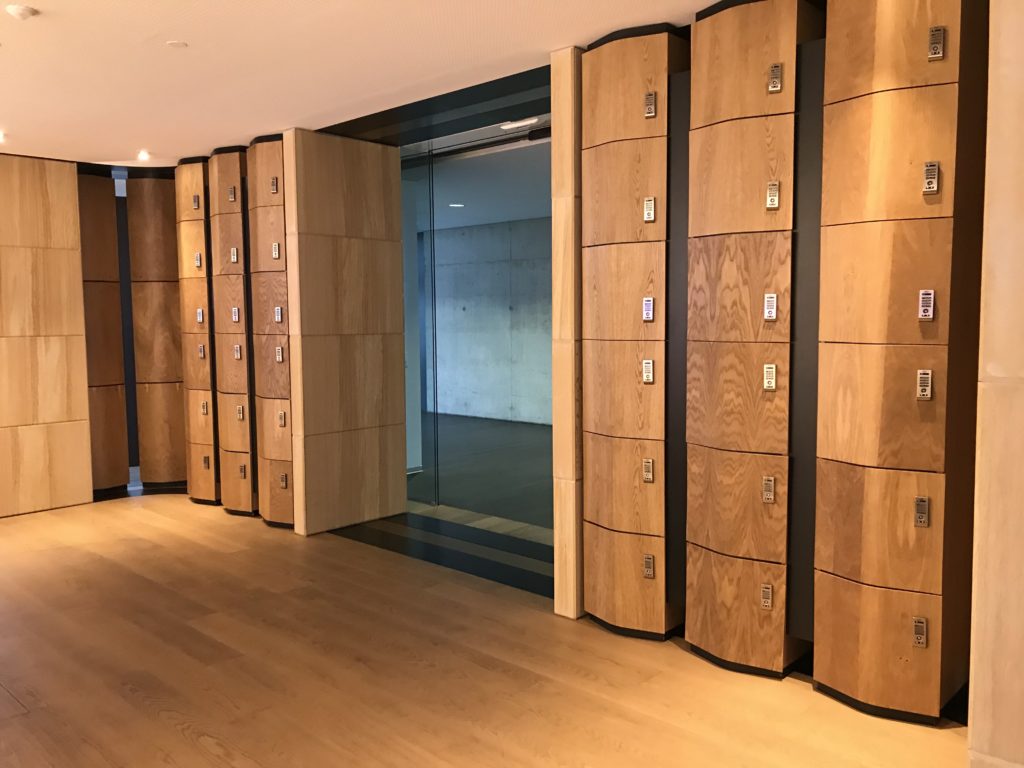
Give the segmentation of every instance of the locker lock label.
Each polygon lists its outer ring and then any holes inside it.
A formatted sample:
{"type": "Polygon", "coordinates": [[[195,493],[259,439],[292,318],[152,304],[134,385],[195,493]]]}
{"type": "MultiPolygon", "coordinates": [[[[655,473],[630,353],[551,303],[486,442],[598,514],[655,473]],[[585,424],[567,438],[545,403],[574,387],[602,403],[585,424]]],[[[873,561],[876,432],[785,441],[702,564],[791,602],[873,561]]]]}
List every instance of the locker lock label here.
{"type": "Polygon", "coordinates": [[[232,185],[228,187],[227,193],[228,201],[231,202],[236,202],[236,187],[232,185]]]}
{"type": "Polygon", "coordinates": [[[280,259],[280,244],[277,242],[272,243],[272,248],[271,255],[273,259],[280,259]]]}
{"type": "Polygon", "coordinates": [[[654,384],[654,361],[651,359],[646,359],[642,361],[642,384],[654,384]]]}
{"type": "Polygon", "coordinates": [[[773,585],[765,583],[760,585],[760,605],[763,610],[772,610],[773,606],[773,585]]]}
{"type": "Polygon", "coordinates": [[[283,311],[282,307],[278,306],[274,308],[274,321],[277,323],[281,323],[283,320],[283,311]]]}
{"type": "Polygon", "coordinates": [[[272,176],[270,182],[270,190],[271,194],[278,194],[279,190],[279,178],[276,176],[272,176]]]}
{"type": "Polygon", "coordinates": [[[766,321],[772,322],[777,320],[777,294],[773,293],[764,293],[763,314],[763,319],[766,321]]]}
{"type": "Polygon", "coordinates": [[[657,96],[656,92],[649,92],[645,94],[644,101],[644,119],[650,119],[655,118],[657,113],[657,96]]]}
{"type": "Polygon", "coordinates": [[[202,401],[200,408],[201,415],[208,415],[209,408],[208,401],[202,401]]]}
{"type": "Polygon", "coordinates": [[[192,206],[193,210],[198,210],[200,207],[200,195],[195,193],[192,197],[192,206]]]}
{"type": "Polygon", "coordinates": [[[238,263],[238,247],[230,247],[230,263],[238,263]]]}
{"type": "Polygon", "coordinates": [[[934,320],[935,312],[935,291],[931,289],[919,290],[918,311],[918,319],[922,321],[930,321],[934,320]]]}
{"type": "Polygon", "coordinates": [[[780,182],[776,180],[768,181],[766,193],[766,210],[778,210],[780,206],[780,182]]]}
{"type": "Polygon", "coordinates": [[[244,406],[239,404],[236,408],[236,416],[239,421],[244,421],[244,406]]]}
{"type": "Polygon", "coordinates": [[[210,458],[208,455],[204,455],[202,459],[203,469],[210,469],[210,458]]]}
{"type": "Polygon", "coordinates": [[[239,475],[241,479],[246,479],[247,473],[247,469],[245,464],[239,464],[239,475]]]}
{"type": "Polygon", "coordinates": [[[197,251],[194,255],[194,263],[196,268],[201,270],[202,266],[202,253],[197,251]]]}
{"type": "Polygon", "coordinates": [[[642,570],[643,578],[648,579],[655,579],[655,558],[653,554],[644,554],[643,559],[642,570]]]}
{"type": "Polygon", "coordinates": [[[198,344],[198,355],[199,359],[205,359],[206,355],[206,351],[205,344],[198,344]]]}
{"type": "Polygon", "coordinates": [[[783,71],[783,64],[780,62],[771,64],[769,72],[767,89],[769,94],[775,94],[782,92],[783,81],[782,77],[783,71]]]}
{"type": "Polygon", "coordinates": [[[763,369],[763,391],[775,391],[777,382],[777,372],[775,364],[764,364],[763,369]]]}
{"type": "Polygon", "coordinates": [[[927,618],[921,617],[913,617],[913,646],[917,648],[928,648],[928,622],[927,618]]]}
{"type": "Polygon", "coordinates": [[[279,478],[279,484],[281,489],[288,489],[288,476],[286,473],[282,473],[279,478]]]}
{"type": "Polygon", "coordinates": [[[945,55],[946,28],[942,26],[929,27],[928,52],[928,61],[944,60],[945,55]]]}
{"type": "Polygon", "coordinates": [[[775,504],[775,494],[776,480],[774,476],[762,476],[762,502],[766,504],[775,504]]]}
{"type": "Polygon", "coordinates": [[[646,296],[642,298],[642,318],[643,322],[653,322],[654,318],[654,297],[646,296]]]}
{"type": "Polygon", "coordinates": [[[231,312],[231,316],[232,322],[237,323],[240,321],[240,311],[238,307],[232,307],[231,312]]]}
{"type": "Polygon", "coordinates": [[[241,346],[237,344],[233,346],[233,354],[235,360],[242,360],[241,351],[241,346]]]}
{"type": "Polygon", "coordinates": [[[196,320],[197,324],[202,324],[204,321],[204,312],[203,308],[197,308],[196,313],[196,320]]]}
{"type": "Polygon", "coordinates": [[[927,196],[940,194],[940,164],[937,160],[924,163],[924,176],[922,192],[927,196]]]}
{"type": "Polygon", "coordinates": [[[286,411],[278,411],[278,421],[279,427],[286,427],[287,420],[286,411]]]}
{"type": "Polygon", "coordinates": [[[285,362],[284,361],[283,348],[280,346],[275,347],[275,358],[276,362],[281,363],[285,362]]]}
{"type": "Polygon", "coordinates": [[[642,463],[642,475],[644,483],[654,483],[654,462],[653,458],[643,458],[642,463]]]}
{"type": "Polygon", "coordinates": [[[932,400],[933,388],[933,373],[931,369],[919,369],[917,372],[917,399],[923,401],[928,401],[932,400]]]}
{"type": "Polygon", "coordinates": [[[914,500],[914,521],[915,527],[922,528],[926,528],[930,527],[930,498],[926,496],[916,496],[914,500]]]}
{"type": "Polygon", "coordinates": [[[645,197],[643,203],[643,221],[646,223],[650,223],[654,222],[656,217],[655,208],[655,197],[645,197]]]}

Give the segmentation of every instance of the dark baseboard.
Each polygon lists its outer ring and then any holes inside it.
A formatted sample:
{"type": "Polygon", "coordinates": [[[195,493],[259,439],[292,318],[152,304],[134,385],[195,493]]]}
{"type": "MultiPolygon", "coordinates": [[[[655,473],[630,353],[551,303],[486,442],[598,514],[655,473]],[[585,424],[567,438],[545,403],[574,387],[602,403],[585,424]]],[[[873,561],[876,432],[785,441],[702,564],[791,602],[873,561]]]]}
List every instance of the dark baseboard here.
{"type": "Polygon", "coordinates": [[[877,706],[863,702],[814,680],[813,685],[814,689],[857,710],[873,716],[918,724],[937,726],[940,718],[917,713],[877,706]]]}

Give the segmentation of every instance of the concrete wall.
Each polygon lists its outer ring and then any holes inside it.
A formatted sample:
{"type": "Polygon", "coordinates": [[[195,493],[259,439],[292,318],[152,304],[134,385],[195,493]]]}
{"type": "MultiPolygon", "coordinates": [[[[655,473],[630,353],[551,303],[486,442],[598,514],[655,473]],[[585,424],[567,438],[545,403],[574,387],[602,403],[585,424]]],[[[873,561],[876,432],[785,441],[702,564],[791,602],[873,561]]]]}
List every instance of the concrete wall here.
{"type": "MultiPolygon", "coordinates": [[[[437,411],[442,413],[546,424],[551,424],[551,218],[523,220],[434,231],[437,367],[437,411]]],[[[434,401],[429,386],[432,377],[428,371],[428,402],[434,401]]]]}

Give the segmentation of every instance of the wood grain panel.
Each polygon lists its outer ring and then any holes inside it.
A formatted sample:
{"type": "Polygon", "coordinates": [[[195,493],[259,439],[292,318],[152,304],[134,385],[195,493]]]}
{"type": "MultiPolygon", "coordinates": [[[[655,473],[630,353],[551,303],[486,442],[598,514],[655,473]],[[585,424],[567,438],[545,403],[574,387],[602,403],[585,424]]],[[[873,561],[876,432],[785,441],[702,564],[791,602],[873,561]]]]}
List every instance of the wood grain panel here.
{"type": "Polygon", "coordinates": [[[78,251],[29,248],[0,246],[0,336],[80,335],[85,333],[82,287],[82,264],[78,251]]]}
{"type": "Polygon", "coordinates": [[[638,243],[592,247],[583,250],[582,271],[583,298],[582,305],[582,334],[585,339],[621,340],[664,340],[667,314],[666,291],[666,243],[638,243]],[[654,321],[645,322],[641,315],[644,297],[654,298],[654,321]]]}
{"type": "Polygon", "coordinates": [[[253,337],[255,382],[256,395],[265,398],[288,399],[290,395],[290,360],[288,336],[276,335],[257,335],[253,337]],[[280,346],[282,353],[282,362],[276,361],[276,350],[280,346]]]}
{"type": "Polygon", "coordinates": [[[303,235],[299,239],[302,261],[299,273],[299,289],[304,307],[316,308],[302,314],[302,335],[356,334],[395,334],[404,332],[403,311],[403,271],[401,242],[303,235]]]}
{"type": "Polygon", "coordinates": [[[223,214],[212,217],[210,221],[212,270],[214,275],[243,274],[245,265],[244,234],[244,219],[241,213],[235,214],[223,214]],[[232,262],[232,248],[234,248],[236,261],[232,262]]]}
{"type": "Polygon", "coordinates": [[[257,489],[253,477],[255,466],[249,453],[229,451],[221,449],[220,454],[220,481],[221,503],[228,511],[252,513],[258,508],[257,489]]]}
{"type": "Polygon", "coordinates": [[[773,343],[727,343],[689,342],[687,346],[687,442],[727,450],[781,454],[788,454],[789,410],[789,345],[773,343]],[[763,387],[764,364],[776,364],[776,391],[766,391],[763,387]]]}
{"type": "Polygon", "coordinates": [[[213,276],[214,316],[214,328],[217,333],[227,333],[244,332],[246,327],[245,276],[240,274],[226,274],[213,276]]]}
{"type": "Polygon", "coordinates": [[[685,640],[698,648],[726,661],[775,672],[782,672],[793,659],[785,635],[786,597],[786,566],[727,556],[687,543],[685,640]],[[762,585],[771,585],[773,593],[772,609],[761,608],[762,585]]]}
{"type": "Polygon", "coordinates": [[[687,446],[687,541],[722,554],[786,564],[787,558],[789,460],[784,456],[723,451],[692,444],[687,446]],[[775,478],[775,494],[773,503],[763,501],[762,482],[765,477],[775,478]]]}
{"type": "Polygon", "coordinates": [[[902,344],[948,344],[951,291],[953,219],[922,219],[918,220],[861,223],[822,228],[821,239],[820,305],[828,310],[820,312],[819,337],[821,341],[902,344]],[[919,292],[926,289],[935,291],[935,317],[930,322],[918,319],[919,292]]]}
{"type": "Polygon", "coordinates": [[[689,236],[696,237],[718,234],[789,230],[793,227],[794,159],[794,118],[792,114],[761,118],[752,118],[721,123],[691,131],[689,137],[690,159],[689,192],[689,236]],[[767,184],[778,180],[780,194],[778,210],[766,209],[767,184]]]}
{"type": "MultiPolygon", "coordinates": [[[[0,487],[4,491],[0,496],[0,517],[87,503],[92,500],[92,490],[89,424],[87,420],[42,424],[0,428],[0,487]]],[[[0,173],[4,170],[0,161],[0,173]]]]}
{"type": "Polygon", "coordinates": [[[934,595],[867,586],[819,571],[815,575],[815,629],[814,680],[866,704],[938,717],[940,708],[940,662],[942,650],[942,598],[934,595]],[[913,645],[913,621],[916,616],[928,619],[928,648],[918,648],[913,645]]]}
{"type": "Polygon", "coordinates": [[[209,198],[209,213],[211,217],[226,214],[240,214],[242,210],[243,197],[242,180],[246,155],[244,151],[224,152],[213,154],[208,161],[209,198]]]}
{"type": "Polygon", "coordinates": [[[252,329],[254,334],[287,334],[289,330],[288,315],[288,278],[285,272],[269,272],[255,273],[250,274],[252,301],[252,329]],[[277,322],[276,308],[281,310],[281,321],[277,322]]]}
{"type": "Polygon", "coordinates": [[[184,390],[186,439],[189,443],[212,445],[214,444],[215,411],[213,394],[205,390],[184,390]]]}
{"type": "Polygon", "coordinates": [[[662,137],[608,143],[582,151],[582,246],[665,240],[667,235],[668,205],[667,188],[667,139],[662,137]],[[655,197],[655,221],[644,222],[644,200],[648,197],[655,197]]]}
{"type": "Polygon", "coordinates": [[[188,463],[187,468],[187,483],[188,495],[194,499],[213,501],[218,500],[218,487],[216,471],[216,459],[212,446],[189,444],[187,448],[188,463]]]}
{"type": "Polygon", "coordinates": [[[292,465],[291,461],[277,461],[260,457],[258,464],[259,513],[264,519],[271,522],[289,525],[294,524],[294,511],[292,465]]]}
{"type": "Polygon", "coordinates": [[[127,485],[129,478],[129,461],[125,385],[90,387],[88,392],[93,488],[99,490],[127,485]]]}
{"type": "Polygon", "coordinates": [[[46,337],[0,337],[0,427],[8,427],[57,422],[87,420],[89,411],[86,377],[86,344],[82,336],[50,336],[46,337]]]}
{"type": "Polygon", "coordinates": [[[859,465],[940,472],[944,470],[946,417],[947,352],[945,347],[930,345],[897,345],[819,344],[818,422],[818,456],[859,465]],[[917,399],[917,372],[921,369],[933,370],[933,398],[926,401],[917,399]]]}
{"type": "Polygon", "coordinates": [[[688,42],[667,32],[615,40],[586,52],[582,58],[582,147],[587,148],[613,141],[668,135],[669,74],[684,68],[689,46],[688,42]],[[652,118],[645,117],[645,96],[654,92],[656,100],[656,115],[652,118]]]}
{"type": "Polygon", "coordinates": [[[205,218],[207,209],[206,202],[207,165],[206,161],[179,165],[175,169],[176,209],[176,218],[177,222],[192,221],[201,221],[205,218]]]}
{"type": "MultiPolygon", "coordinates": [[[[304,336],[302,340],[303,364],[303,387],[305,407],[304,434],[309,435],[404,423],[405,413],[404,384],[404,336],[399,334],[379,335],[304,336]]],[[[257,391],[261,397],[273,396],[266,391],[257,391]]]]}
{"type": "Polygon", "coordinates": [[[250,237],[250,268],[253,273],[269,271],[284,271],[287,266],[287,255],[284,208],[279,205],[251,210],[249,219],[250,237]],[[274,259],[274,247],[276,243],[278,256],[274,259]]]}
{"type": "Polygon", "coordinates": [[[149,178],[129,178],[127,182],[127,218],[132,281],[169,281],[178,279],[177,256],[177,232],[175,206],[175,182],[169,179],[149,178]]]}
{"type": "Polygon", "coordinates": [[[958,86],[954,84],[877,93],[826,107],[824,111],[824,132],[822,206],[822,222],[824,226],[865,221],[948,217],[953,214],[956,167],[956,118],[958,106],[958,86]],[[940,161],[940,193],[932,195],[922,195],[925,162],[940,161]]]}
{"type": "Polygon", "coordinates": [[[185,393],[182,383],[141,383],[137,385],[138,423],[140,470],[142,483],[156,483],[179,482],[186,479],[187,452],[186,448],[184,403],[185,393]]]}
{"type": "Polygon", "coordinates": [[[945,478],[943,474],[870,468],[819,459],[817,464],[815,558],[815,568],[849,579],[874,586],[940,594],[943,590],[942,578],[945,507],[945,478]],[[920,527],[915,526],[915,497],[929,498],[930,526],[920,527]]]}
{"type": "Polygon", "coordinates": [[[664,342],[626,342],[589,340],[583,342],[583,430],[608,436],[662,440],[665,436],[665,382],[667,371],[664,342]],[[654,367],[654,384],[642,384],[642,368],[644,359],[652,360],[654,367]]]}
{"type": "Polygon", "coordinates": [[[141,383],[163,383],[180,381],[182,377],[182,341],[180,327],[180,316],[179,285],[177,281],[169,282],[132,282],[132,305],[136,380],[141,383]]]}
{"type": "Polygon", "coordinates": [[[291,404],[288,399],[269,399],[257,397],[255,402],[257,425],[257,448],[261,458],[286,461],[292,460],[291,404]]]}
{"type": "Polygon", "coordinates": [[[231,394],[219,392],[217,396],[218,407],[217,412],[219,446],[224,450],[248,453],[251,449],[250,430],[252,414],[250,408],[248,396],[244,394],[231,394]]]}
{"type": "Polygon", "coordinates": [[[663,441],[623,439],[584,433],[584,519],[603,527],[617,531],[658,536],[665,536],[665,489],[666,481],[665,446],[663,441]],[[653,482],[647,483],[643,480],[643,459],[653,459],[653,482]]]}
{"type": "Polygon", "coordinates": [[[207,390],[211,389],[211,362],[214,352],[211,337],[205,334],[182,333],[181,337],[182,341],[182,361],[183,379],[186,389],[192,389],[207,390]]]}
{"type": "Polygon", "coordinates": [[[184,221],[178,224],[178,269],[180,278],[191,278],[206,277],[208,273],[208,254],[206,244],[206,236],[205,221],[184,221]],[[198,255],[200,266],[196,267],[196,259],[198,255]]]}
{"type": "Polygon", "coordinates": [[[688,305],[687,336],[689,340],[730,341],[788,342],[790,338],[791,304],[791,272],[792,236],[790,232],[772,232],[690,238],[688,245],[688,305]],[[776,295],[776,320],[764,320],[765,294],[776,295]]]}
{"type": "Polygon", "coordinates": [[[586,567],[584,579],[584,607],[588,613],[619,628],[661,634],[675,627],[681,619],[679,607],[666,605],[665,542],[664,538],[612,531],[584,521],[583,535],[585,564],[600,564],[600,567],[586,567]],[[644,555],[654,555],[654,579],[643,578],[644,555]]]}
{"type": "Polygon", "coordinates": [[[88,386],[107,386],[125,383],[123,352],[120,283],[84,282],[83,287],[86,331],[85,336],[87,354],[88,386]]]}
{"type": "Polygon", "coordinates": [[[283,142],[279,140],[254,143],[247,150],[248,203],[250,208],[283,205],[285,194],[285,183],[283,165],[283,142]],[[275,176],[278,182],[277,193],[273,192],[272,180],[275,176]]]}
{"type": "Polygon", "coordinates": [[[184,278],[179,281],[179,287],[181,322],[181,329],[183,333],[198,334],[208,334],[211,328],[208,283],[206,278],[184,278]]]}
{"type": "Polygon", "coordinates": [[[249,392],[249,351],[247,347],[247,336],[243,333],[217,333],[215,342],[217,366],[216,379],[216,387],[219,392],[241,394],[249,392]]]}
{"type": "Polygon", "coordinates": [[[79,250],[81,242],[79,218],[76,165],[72,163],[12,155],[0,154],[0,246],[16,246],[79,250]]]}
{"type": "Polygon", "coordinates": [[[827,24],[825,67],[825,102],[830,103],[880,91],[957,82],[959,78],[961,0],[921,0],[893,3],[886,0],[830,0],[827,24]],[[945,56],[942,60],[928,60],[929,29],[936,26],[946,27],[945,56]]]}
{"type": "Polygon", "coordinates": [[[554,477],[574,481],[583,477],[582,440],[582,342],[555,340],[552,344],[552,448],[554,477]]]}
{"type": "Polygon", "coordinates": [[[113,178],[81,174],[78,178],[78,199],[81,239],[82,280],[118,282],[119,276],[117,221],[113,178]]]}

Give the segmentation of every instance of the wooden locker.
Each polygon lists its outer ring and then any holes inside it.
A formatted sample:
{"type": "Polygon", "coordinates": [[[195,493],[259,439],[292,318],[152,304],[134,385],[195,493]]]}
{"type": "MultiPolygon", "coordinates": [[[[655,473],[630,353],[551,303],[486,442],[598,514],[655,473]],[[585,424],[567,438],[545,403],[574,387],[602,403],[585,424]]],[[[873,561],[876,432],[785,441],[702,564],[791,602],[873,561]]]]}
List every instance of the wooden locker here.
{"type": "Polygon", "coordinates": [[[178,165],[175,170],[176,208],[178,222],[193,221],[202,222],[206,215],[206,182],[207,166],[205,162],[195,162],[178,165]]]}
{"type": "Polygon", "coordinates": [[[97,490],[118,487],[127,485],[129,477],[129,466],[125,385],[90,387],[88,392],[91,447],[93,488],[97,490]]]}
{"type": "Polygon", "coordinates": [[[240,274],[225,274],[213,276],[214,314],[214,326],[218,334],[227,333],[244,333],[246,326],[245,276],[240,274]]]}
{"type": "Polygon", "coordinates": [[[942,594],[946,476],[939,473],[879,469],[819,459],[817,465],[815,551],[815,568],[841,577],[873,586],[942,594]],[[917,517],[922,508],[919,499],[925,500],[924,521],[917,517]]]}
{"type": "Polygon", "coordinates": [[[287,272],[268,272],[258,273],[254,272],[250,276],[252,298],[253,326],[253,333],[262,335],[275,334],[285,335],[289,332],[288,317],[288,283],[287,272]]]}
{"type": "Polygon", "coordinates": [[[182,333],[197,334],[208,334],[211,328],[209,298],[208,293],[208,284],[206,278],[184,278],[179,281],[181,327],[182,333]]]}
{"type": "Polygon", "coordinates": [[[876,92],[957,82],[959,78],[961,0],[925,0],[921,2],[892,2],[888,0],[829,0],[827,24],[825,103],[833,103],[876,92]],[[944,27],[944,56],[940,59],[930,59],[930,30],[934,27],[944,27]]]}
{"type": "Polygon", "coordinates": [[[258,335],[253,337],[256,390],[256,395],[263,398],[286,399],[290,398],[290,370],[288,337],[277,335],[258,335]]]}
{"type": "Polygon", "coordinates": [[[668,75],[683,68],[689,47],[689,42],[667,32],[611,41],[584,52],[582,71],[582,145],[584,149],[614,141],[668,135],[668,75]],[[653,93],[653,115],[649,115],[646,107],[653,93]]]}
{"type": "Polygon", "coordinates": [[[724,122],[691,131],[689,135],[690,160],[689,193],[689,233],[691,237],[743,232],[784,231],[793,229],[794,159],[795,122],[792,114],[724,122]],[[778,183],[778,208],[768,209],[768,183],[778,183]]]}
{"type": "Polygon", "coordinates": [[[582,200],[583,246],[649,241],[664,241],[667,236],[668,205],[667,190],[667,139],[663,137],[614,142],[582,151],[582,200]],[[653,221],[645,221],[645,202],[653,198],[653,221]]]}
{"type": "Polygon", "coordinates": [[[184,390],[184,397],[186,437],[189,443],[214,445],[214,416],[215,412],[213,394],[206,390],[184,390]]]}
{"type": "Polygon", "coordinates": [[[788,454],[789,436],[789,345],[776,343],[715,343],[691,341],[687,345],[686,442],[727,450],[781,454],[788,454]],[[775,390],[765,390],[765,365],[775,365],[775,390]]]}
{"type": "Polygon", "coordinates": [[[877,93],[826,107],[824,113],[824,134],[822,192],[822,226],[868,221],[951,217],[954,211],[957,123],[959,89],[955,84],[877,93]],[[925,163],[939,162],[939,185],[937,194],[924,194],[925,163]]]}
{"type": "Polygon", "coordinates": [[[250,263],[252,272],[285,271],[287,264],[284,209],[281,205],[254,209],[250,213],[250,263]]]}
{"type": "Polygon", "coordinates": [[[228,511],[250,513],[257,510],[257,502],[253,476],[254,467],[249,453],[231,451],[222,449],[220,453],[220,479],[221,503],[228,511]]]}
{"type": "Polygon", "coordinates": [[[943,704],[941,691],[942,625],[942,598],[936,595],[873,587],[818,571],[815,575],[815,642],[814,675],[815,681],[867,705],[937,717],[943,704]],[[927,619],[927,647],[915,647],[915,618],[927,619]]]}
{"type": "Polygon", "coordinates": [[[209,212],[211,217],[227,214],[241,214],[243,199],[242,180],[245,157],[245,149],[237,151],[215,152],[208,161],[209,195],[209,212]]]}
{"type": "Polygon", "coordinates": [[[138,430],[141,479],[143,483],[156,483],[179,482],[186,478],[188,457],[185,434],[184,390],[181,382],[165,383],[139,383],[136,388],[138,415],[138,430]]]}
{"type": "Polygon", "coordinates": [[[104,386],[125,384],[123,355],[120,286],[118,282],[83,282],[85,317],[85,332],[89,386],[104,386]]]}
{"type": "Polygon", "coordinates": [[[790,341],[792,233],[781,232],[733,234],[689,239],[688,247],[688,304],[687,339],[703,341],[737,341],[786,342],[790,341]],[[774,314],[767,313],[770,296],[773,297],[774,314]]]}
{"type": "Polygon", "coordinates": [[[248,453],[251,449],[250,429],[252,416],[248,396],[244,394],[230,394],[220,391],[217,395],[218,409],[218,436],[221,449],[236,452],[243,452],[248,453]]]}
{"type": "Polygon", "coordinates": [[[617,531],[658,536],[665,536],[665,445],[663,441],[627,439],[589,433],[583,433],[584,466],[584,519],[605,528],[617,531]],[[651,461],[650,481],[645,480],[644,461],[651,461]]]}
{"type": "Polygon", "coordinates": [[[242,213],[235,214],[222,214],[211,218],[210,226],[211,234],[211,254],[214,275],[243,274],[244,270],[244,223],[242,213]]]}
{"type": "Polygon", "coordinates": [[[87,281],[119,282],[119,272],[116,209],[113,178],[79,174],[78,179],[78,201],[81,238],[81,279],[87,281]]]}
{"type": "Polygon", "coordinates": [[[935,345],[880,345],[823,343],[819,345],[818,416],[818,457],[865,466],[942,472],[945,466],[947,367],[947,347],[935,345]],[[931,399],[918,399],[919,371],[932,371],[931,399]]]}
{"type": "Polygon", "coordinates": [[[666,359],[664,342],[653,341],[637,342],[599,341],[589,340],[582,343],[583,361],[583,430],[610,436],[664,440],[666,359]],[[653,383],[645,384],[642,379],[645,360],[653,365],[653,383]]]}
{"type": "Polygon", "coordinates": [[[178,226],[178,277],[183,278],[206,278],[208,265],[206,242],[206,229],[204,220],[180,222],[178,226]]]}
{"type": "Polygon", "coordinates": [[[188,444],[188,464],[187,481],[188,495],[194,499],[209,501],[214,501],[218,499],[216,472],[216,464],[213,447],[208,445],[188,444]]]}
{"type": "Polygon", "coordinates": [[[149,178],[129,178],[127,182],[127,222],[132,281],[174,281],[178,280],[177,233],[175,206],[175,183],[172,179],[149,178]]]}
{"type": "Polygon", "coordinates": [[[951,282],[953,239],[953,218],[858,223],[822,228],[821,240],[820,305],[819,337],[820,341],[901,344],[947,344],[949,340],[949,317],[952,299],[951,282]],[[932,309],[929,319],[921,319],[922,291],[932,291],[932,309]]]}
{"type": "Polygon", "coordinates": [[[639,535],[609,530],[589,522],[584,522],[583,529],[585,563],[590,563],[584,585],[584,607],[589,614],[617,628],[654,634],[660,636],[679,624],[681,616],[677,607],[666,604],[665,539],[661,537],[639,535]],[[653,578],[645,577],[645,561],[653,557],[653,578]]]}
{"type": "Polygon", "coordinates": [[[240,394],[249,392],[249,380],[250,376],[249,353],[247,346],[247,336],[243,333],[218,333],[216,340],[217,376],[217,387],[219,392],[240,394]]]}
{"type": "Polygon", "coordinates": [[[666,247],[664,242],[600,246],[583,249],[582,260],[582,338],[604,340],[665,340],[666,292],[666,247]],[[643,313],[645,300],[653,302],[652,320],[646,321],[643,313]]]}
{"type": "Polygon", "coordinates": [[[786,636],[786,569],[784,565],[731,557],[687,543],[685,640],[700,650],[726,662],[780,674],[798,657],[801,647],[786,636]],[[768,597],[766,588],[770,588],[770,604],[762,601],[768,597]]]}
{"type": "Polygon", "coordinates": [[[286,525],[294,525],[292,465],[291,461],[279,461],[267,459],[261,457],[258,462],[259,513],[268,522],[286,525]]]}
{"type": "Polygon", "coordinates": [[[687,475],[686,482],[687,504],[687,541],[722,554],[783,564],[787,562],[789,460],[787,456],[717,450],[690,443],[687,447],[687,475]]]}
{"type": "Polygon", "coordinates": [[[188,389],[196,389],[207,390],[211,389],[211,362],[214,351],[211,337],[206,334],[182,333],[182,364],[184,385],[188,389]]]}
{"type": "Polygon", "coordinates": [[[259,207],[284,205],[284,180],[283,141],[279,139],[268,141],[259,141],[251,145],[247,150],[248,198],[250,209],[259,207]]]}
{"type": "Polygon", "coordinates": [[[141,383],[181,381],[182,377],[182,341],[180,325],[180,290],[178,280],[171,282],[132,282],[132,306],[136,380],[141,383]]]}
{"type": "Polygon", "coordinates": [[[258,397],[255,399],[257,415],[257,444],[261,458],[291,462],[292,456],[291,409],[290,401],[286,399],[269,399],[258,397]]]}

